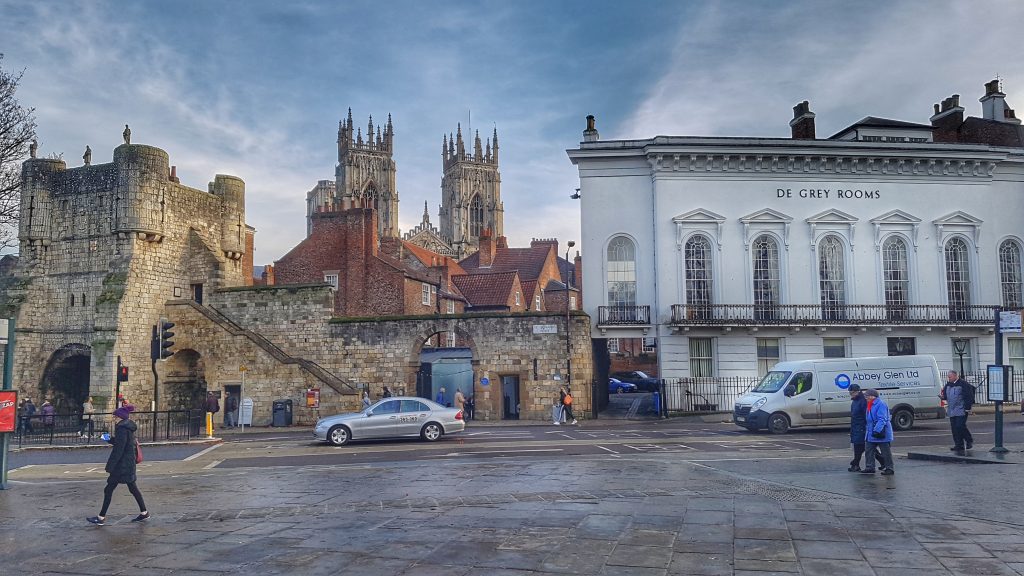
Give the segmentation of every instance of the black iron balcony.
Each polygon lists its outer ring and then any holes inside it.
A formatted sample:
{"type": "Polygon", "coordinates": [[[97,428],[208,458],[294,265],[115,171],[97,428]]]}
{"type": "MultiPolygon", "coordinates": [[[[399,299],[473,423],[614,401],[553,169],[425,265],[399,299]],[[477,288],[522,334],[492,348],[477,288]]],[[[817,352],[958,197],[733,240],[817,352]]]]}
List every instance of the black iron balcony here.
{"type": "Polygon", "coordinates": [[[950,326],[967,325],[991,325],[994,320],[994,305],[902,305],[898,306],[876,305],[791,305],[714,304],[710,305],[673,305],[671,323],[678,326],[771,325],[815,326],[914,325],[950,326]]]}
{"type": "Polygon", "coordinates": [[[600,306],[598,310],[598,326],[650,326],[650,306],[643,305],[641,306],[600,306]]]}

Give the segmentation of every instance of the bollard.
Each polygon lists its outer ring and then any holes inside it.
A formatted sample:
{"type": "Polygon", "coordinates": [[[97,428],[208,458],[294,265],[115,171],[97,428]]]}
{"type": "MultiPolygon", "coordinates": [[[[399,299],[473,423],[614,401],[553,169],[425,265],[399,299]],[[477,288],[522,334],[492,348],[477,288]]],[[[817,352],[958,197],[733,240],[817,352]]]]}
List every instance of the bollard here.
{"type": "Polygon", "coordinates": [[[661,398],[659,392],[655,391],[652,395],[653,405],[654,411],[660,418],[661,414],[661,398]]]}
{"type": "Polygon", "coordinates": [[[207,438],[212,440],[213,436],[213,424],[212,413],[206,411],[206,424],[207,438]]]}

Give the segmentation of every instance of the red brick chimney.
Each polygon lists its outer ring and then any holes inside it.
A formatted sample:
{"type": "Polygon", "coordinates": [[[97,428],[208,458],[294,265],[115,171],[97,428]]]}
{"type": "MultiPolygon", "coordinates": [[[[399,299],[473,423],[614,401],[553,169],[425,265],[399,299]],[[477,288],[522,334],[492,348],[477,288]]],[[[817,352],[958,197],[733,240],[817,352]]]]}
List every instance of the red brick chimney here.
{"type": "Polygon", "coordinates": [[[815,114],[809,110],[809,102],[805,100],[793,107],[794,117],[790,122],[792,135],[792,139],[811,140],[815,140],[815,114]]]}
{"type": "Polygon", "coordinates": [[[490,267],[493,263],[496,248],[491,231],[489,229],[485,229],[481,234],[479,241],[478,264],[481,267],[490,267]]]}
{"type": "Polygon", "coordinates": [[[964,108],[959,105],[959,95],[955,94],[938,104],[934,104],[934,113],[930,120],[933,130],[933,142],[959,142],[959,128],[963,124],[964,108]]]}
{"type": "Polygon", "coordinates": [[[574,261],[573,287],[581,291],[582,283],[582,259],[580,254],[577,250],[574,261]]]}

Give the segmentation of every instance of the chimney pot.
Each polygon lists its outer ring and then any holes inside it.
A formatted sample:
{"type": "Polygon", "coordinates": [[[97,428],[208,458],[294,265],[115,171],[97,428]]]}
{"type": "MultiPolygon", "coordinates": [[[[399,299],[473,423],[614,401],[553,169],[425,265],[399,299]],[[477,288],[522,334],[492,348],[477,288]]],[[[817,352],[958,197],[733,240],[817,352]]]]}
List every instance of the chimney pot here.
{"type": "Polygon", "coordinates": [[[815,140],[815,114],[809,110],[809,101],[806,100],[794,106],[794,117],[790,122],[791,130],[793,139],[810,140],[815,140]]]}

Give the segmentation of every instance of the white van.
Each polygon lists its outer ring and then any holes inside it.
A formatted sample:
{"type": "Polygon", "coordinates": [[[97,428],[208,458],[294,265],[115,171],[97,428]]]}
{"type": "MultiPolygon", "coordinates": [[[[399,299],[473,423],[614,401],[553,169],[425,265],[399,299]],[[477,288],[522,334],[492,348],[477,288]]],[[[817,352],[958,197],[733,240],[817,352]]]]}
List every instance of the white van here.
{"type": "Polygon", "coordinates": [[[750,392],[737,399],[733,414],[734,423],[750,430],[766,429],[777,434],[784,434],[792,427],[850,425],[850,399],[848,388],[855,383],[862,389],[875,388],[890,407],[894,430],[905,430],[911,428],[916,418],[945,418],[945,411],[939,398],[943,382],[933,356],[903,356],[829,359],[783,362],[776,364],[750,392]]]}

